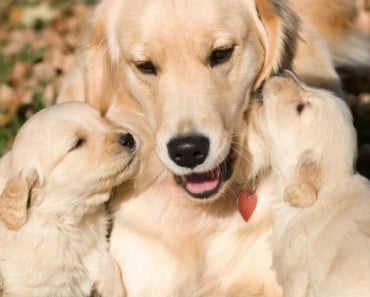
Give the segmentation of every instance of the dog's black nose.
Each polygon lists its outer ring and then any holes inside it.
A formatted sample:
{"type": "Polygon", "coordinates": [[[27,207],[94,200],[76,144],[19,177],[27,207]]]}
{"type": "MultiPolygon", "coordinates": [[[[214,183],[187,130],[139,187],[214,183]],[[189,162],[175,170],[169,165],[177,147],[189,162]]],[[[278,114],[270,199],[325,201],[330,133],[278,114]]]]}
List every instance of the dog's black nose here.
{"type": "Polygon", "coordinates": [[[119,142],[122,146],[132,150],[136,148],[136,143],[134,137],[129,133],[123,133],[119,135],[119,142]]]}
{"type": "Polygon", "coordinates": [[[207,157],[209,150],[209,138],[199,135],[188,135],[186,136],[179,136],[172,139],[167,143],[167,147],[170,158],[178,165],[182,167],[191,168],[191,169],[203,163],[207,157]]]}

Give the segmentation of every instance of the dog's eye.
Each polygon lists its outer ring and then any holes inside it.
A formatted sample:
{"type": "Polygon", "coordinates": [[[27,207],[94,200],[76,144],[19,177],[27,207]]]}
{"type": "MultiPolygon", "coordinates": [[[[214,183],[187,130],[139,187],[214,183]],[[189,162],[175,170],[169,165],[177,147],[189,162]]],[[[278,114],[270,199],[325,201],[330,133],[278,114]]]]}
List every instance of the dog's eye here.
{"type": "Polygon", "coordinates": [[[149,61],[147,61],[145,62],[139,63],[135,65],[139,71],[145,74],[150,74],[155,75],[157,74],[157,70],[153,63],[149,61]]]}
{"type": "Polygon", "coordinates": [[[296,110],[299,115],[302,113],[305,107],[305,104],[304,103],[300,103],[296,106],[296,110]]]}
{"type": "Polygon", "coordinates": [[[216,49],[212,51],[210,56],[209,59],[210,66],[213,67],[223,63],[229,60],[231,57],[234,50],[234,47],[229,47],[227,48],[222,48],[216,49]]]}
{"type": "Polygon", "coordinates": [[[72,151],[77,149],[81,147],[85,144],[86,140],[85,138],[81,137],[79,137],[75,142],[72,147],[71,147],[69,151],[72,151]]]}

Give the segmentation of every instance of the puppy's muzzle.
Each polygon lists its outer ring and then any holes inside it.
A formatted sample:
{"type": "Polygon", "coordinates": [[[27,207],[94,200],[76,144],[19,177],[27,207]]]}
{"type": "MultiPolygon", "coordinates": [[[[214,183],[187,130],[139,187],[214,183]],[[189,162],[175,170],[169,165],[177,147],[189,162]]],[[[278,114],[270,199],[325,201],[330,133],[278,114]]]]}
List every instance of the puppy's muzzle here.
{"type": "Polygon", "coordinates": [[[174,161],[178,166],[192,169],[201,164],[205,161],[208,155],[209,151],[209,139],[202,135],[195,134],[191,135],[180,135],[175,137],[170,140],[167,144],[168,153],[172,161],[174,161]]]}

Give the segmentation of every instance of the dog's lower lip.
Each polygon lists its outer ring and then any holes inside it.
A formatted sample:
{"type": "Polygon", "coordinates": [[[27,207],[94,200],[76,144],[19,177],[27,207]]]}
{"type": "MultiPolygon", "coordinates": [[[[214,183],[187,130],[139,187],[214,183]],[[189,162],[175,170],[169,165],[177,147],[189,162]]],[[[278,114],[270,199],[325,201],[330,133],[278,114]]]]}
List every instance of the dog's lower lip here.
{"type": "Polygon", "coordinates": [[[192,197],[200,199],[207,199],[218,193],[224,181],[226,181],[231,175],[231,153],[227,157],[220,165],[213,169],[209,171],[200,173],[194,173],[187,175],[181,176],[175,175],[176,182],[187,191],[192,197]]]}

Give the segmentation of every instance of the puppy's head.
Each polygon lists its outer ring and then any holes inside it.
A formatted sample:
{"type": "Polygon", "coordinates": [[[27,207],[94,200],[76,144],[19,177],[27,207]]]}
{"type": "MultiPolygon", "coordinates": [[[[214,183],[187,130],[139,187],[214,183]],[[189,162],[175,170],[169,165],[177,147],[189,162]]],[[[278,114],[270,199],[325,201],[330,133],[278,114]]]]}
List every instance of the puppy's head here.
{"type": "Polygon", "coordinates": [[[122,131],[100,116],[99,112],[83,103],[66,103],[50,107],[34,115],[21,129],[17,135],[11,151],[3,158],[0,169],[1,183],[2,184],[0,202],[0,219],[9,229],[17,229],[26,221],[27,205],[47,203],[51,204],[56,203],[70,207],[93,204],[93,201],[88,201],[93,195],[109,192],[111,188],[121,183],[134,173],[136,161],[135,155],[136,149],[136,143],[132,135],[126,131],[122,131]]]}
{"type": "Polygon", "coordinates": [[[240,141],[240,122],[249,100],[249,94],[260,85],[263,80],[282,67],[289,68],[296,42],[296,18],[282,1],[267,0],[249,1],[179,0],[173,1],[125,0],[102,1],[96,12],[93,22],[91,38],[87,54],[88,101],[103,110],[112,104],[128,105],[122,101],[131,97],[140,105],[155,135],[156,151],[163,164],[172,172],[177,182],[194,198],[218,198],[221,192],[225,192],[228,179],[233,175],[240,141]],[[117,98],[114,102],[103,100],[102,92],[106,98],[117,98]],[[107,92],[112,92],[113,96],[106,96],[107,92]]]}
{"type": "MultiPolygon", "coordinates": [[[[335,176],[344,176],[354,173],[354,160],[356,156],[356,134],[353,126],[351,113],[345,102],[327,91],[311,88],[300,82],[296,78],[291,72],[285,71],[281,77],[274,77],[265,83],[263,90],[263,105],[256,109],[256,116],[259,128],[266,141],[266,146],[270,153],[272,166],[278,170],[287,180],[291,180],[305,172],[310,176],[320,174],[321,183],[328,177],[334,180],[335,176]]],[[[302,176],[301,181],[306,180],[302,176]]]]}

